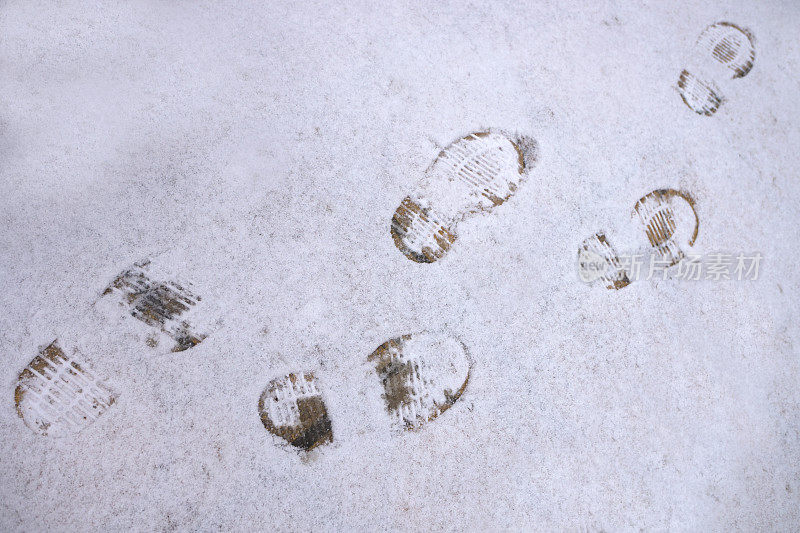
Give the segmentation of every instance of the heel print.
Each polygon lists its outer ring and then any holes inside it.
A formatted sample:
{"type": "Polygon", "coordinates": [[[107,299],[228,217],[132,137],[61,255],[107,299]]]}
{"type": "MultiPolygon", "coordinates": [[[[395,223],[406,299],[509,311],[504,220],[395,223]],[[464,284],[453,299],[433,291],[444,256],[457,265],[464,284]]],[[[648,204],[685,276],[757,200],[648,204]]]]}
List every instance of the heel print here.
{"type": "Polygon", "coordinates": [[[723,97],[718,93],[719,89],[711,82],[704,82],[699,79],[688,71],[684,70],[681,74],[678,81],[679,93],[685,104],[696,113],[707,116],[713,115],[724,101],[723,97]]]}
{"type": "Polygon", "coordinates": [[[312,373],[302,374],[291,374],[275,379],[269,383],[259,399],[258,411],[262,422],[266,429],[275,435],[282,438],[292,445],[305,451],[310,450],[333,441],[332,425],[327,413],[326,407],[321,395],[318,391],[316,379],[312,373]]]}
{"type": "Polygon", "coordinates": [[[441,223],[444,217],[438,216],[431,208],[426,209],[422,207],[409,197],[405,197],[393,216],[391,226],[391,233],[396,247],[400,250],[410,259],[419,263],[433,263],[447,253],[457,236],[441,223]]]}
{"type": "Polygon", "coordinates": [[[591,283],[598,280],[608,288],[618,290],[626,286],[630,283],[626,272],[622,267],[616,251],[608,240],[603,232],[599,232],[591,237],[584,240],[578,252],[579,274],[584,282],[591,283]]]}

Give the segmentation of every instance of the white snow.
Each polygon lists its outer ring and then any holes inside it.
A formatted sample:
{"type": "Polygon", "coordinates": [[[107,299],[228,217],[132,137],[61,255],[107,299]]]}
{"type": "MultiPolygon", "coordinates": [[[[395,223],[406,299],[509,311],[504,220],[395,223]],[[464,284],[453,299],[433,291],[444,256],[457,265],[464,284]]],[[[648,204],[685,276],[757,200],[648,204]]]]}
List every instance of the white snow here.
{"type": "Polygon", "coordinates": [[[583,2],[316,2],[152,1],[107,2],[18,0],[0,3],[0,346],[5,400],[0,402],[0,529],[6,531],[317,530],[526,530],[796,530],[800,524],[800,271],[796,262],[800,218],[799,4],[785,1],[583,2]],[[435,264],[415,264],[398,251],[389,232],[392,214],[447,145],[469,133],[491,130],[527,136],[538,143],[537,162],[511,198],[489,212],[460,220],[456,244],[435,264]],[[581,241],[603,230],[621,255],[645,235],[631,217],[634,204],[652,190],[687,190],[695,198],[700,227],[692,253],[763,253],[757,281],[641,280],[617,291],[581,282],[575,265],[581,241]],[[415,331],[448,331],[464,342],[472,361],[469,385],[454,406],[416,431],[392,431],[369,354],[389,339],[415,331]],[[77,433],[57,439],[30,431],[12,401],[19,374],[43,346],[55,340],[78,353],[118,396],[113,406],[77,433]],[[115,276],[139,260],[162,256],[207,304],[218,306],[208,337],[192,349],[172,354],[166,340],[151,348],[146,342],[154,328],[97,300],[115,276]],[[734,22],[755,35],[755,63],[746,77],[718,82],[726,100],[711,117],[691,111],[676,87],[703,30],[717,21],[734,22]],[[304,454],[277,443],[259,419],[258,399],[271,379],[312,371],[332,424],[334,441],[304,454]]]}

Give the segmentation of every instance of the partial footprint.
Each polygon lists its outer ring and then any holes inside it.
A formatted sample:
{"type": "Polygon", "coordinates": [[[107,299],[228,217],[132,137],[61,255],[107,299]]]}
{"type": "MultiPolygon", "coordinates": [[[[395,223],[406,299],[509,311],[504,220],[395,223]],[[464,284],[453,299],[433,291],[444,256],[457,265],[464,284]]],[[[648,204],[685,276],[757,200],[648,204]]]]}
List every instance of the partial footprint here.
{"type": "Polygon", "coordinates": [[[258,408],[261,420],[267,430],[284,439],[292,445],[306,451],[333,441],[332,425],[323,399],[317,388],[317,381],[312,373],[304,374],[292,374],[270,381],[260,398],[258,408]]]}
{"type": "Polygon", "coordinates": [[[726,22],[719,22],[709,27],[700,35],[695,48],[695,53],[704,57],[711,56],[718,63],[730,71],[733,79],[741,78],[747,75],[753,67],[755,55],[754,39],[748,31],[732,23],[726,22]]]}
{"type": "Polygon", "coordinates": [[[100,416],[115,402],[117,395],[95,377],[88,364],[72,356],[67,356],[55,341],[39,353],[20,374],[15,392],[15,403],[18,414],[29,428],[42,435],[61,437],[76,433],[93,422],[100,416]]]}
{"type": "Polygon", "coordinates": [[[685,104],[696,113],[707,116],[711,116],[717,111],[723,100],[720,90],[712,81],[704,81],[698,78],[686,70],[681,72],[678,82],[679,92],[685,104]]]}
{"type": "Polygon", "coordinates": [[[727,80],[741,78],[747,75],[753,67],[755,56],[754,39],[749,32],[729,22],[719,22],[707,28],[700,36],[694,47],[687,67],[681,72],[678,82],[678,91],[686,105],[696,113],[708,116],[713,115],[725,99],[718,84],[727,80]]]}
{"type": "Polygon", "coordinates": [[[426,170],[424,178],[413,193],[404,198],[394,214],[391,225],[391,234],[398,249],[408,258],[418,263],[432,263],[445,255],[457,238],[456,227],[458,222],[470,214],[488,211],[504,202],[513,195],[534,163],[536,156],[536,142],[524,137],[513,139],[503,132],[487,131],[469,135],[456,141],[442,151],[430,167],[426,170]]]}
{"type": "Polygon", "coordinates": [[[653,191],[639,200],[634,207],[633,216],[637,217],[648,241],[650,246],[671,266],[676,264],[685,257],[685,250],[689,247],[693,246],[699,231],[699,219],[695,210],[695,201],[690,195],[684,192],[672,189],[663,189],[653,191]]]}
{"type": "MultiPolygon", "coordinates": [[[[155,268],[150,260],[145,260],[134,265],[117,276],[105,290],[102,296],[115,295],[119,303],[134,317],[159,331],[175,342],[171,352],[180,352],[195,346],[205,339],[208,333],[207,329],[195,323],[206,321],[208,313],[204,312],[201,297],[193,294],[191,283],[177,280],[159,268],[155,268]]],[[[155,345],[158,341],[157,336],[153,335],[148,340],[148,344],[155,345]]]]}
{"type": "Polygon", "coordinates": [[[376,349],[367,359],[374,364],[377,375],[383,385],[385,405],[393,426],[398,429],[416,429],[435,418],[448,409],[460,398],[467,386],[470,375],[470,364],[465,347],[457,338],[442,334],[420,333],[391,339],[376,349]]]}
{"type": "Polygon", "coordinates": [[[657,259],[659,268],[666,269],[679,263],[686,255],[686,251],[695,244],[699,231],[699,218],[695,209],[695,201],[688,193],[673,189],[659,189],[649,193],[636,202],[632,214],[638,225],[637,235],[632,238],[625,255],[620,255],[612,245],[604,232],[599,232],[583,241],[578,250],[578,271],[580,279],[589,284],[601,282],[609,289],[621,289],[637,279],[641,273],[640,269],[646,257],[652,261],[657,259]],[[626,267],[632,266],[636,257],[640,267],[634,272],[629,272],[626,267]]]}
{"type": "Polygon", "coordinates": [[[624,268],[622,267],[617,253],[603,232],[599,232],[584,240],[578,251],[579,269],[579,274],[584,282],[591,283],[599,280],[609,289],[620,289],[628,285],[630,281],[624,268]]]}

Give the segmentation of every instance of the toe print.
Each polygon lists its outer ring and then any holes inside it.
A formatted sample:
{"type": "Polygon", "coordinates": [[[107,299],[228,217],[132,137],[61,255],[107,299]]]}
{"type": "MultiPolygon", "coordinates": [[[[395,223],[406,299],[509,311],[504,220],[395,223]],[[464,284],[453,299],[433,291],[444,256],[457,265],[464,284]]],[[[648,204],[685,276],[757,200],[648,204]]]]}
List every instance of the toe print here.
{"type": "Polygon", "coordinates": [[[456,223],[467,215],[488,211],[509,199],[521,184],[527,171],[535,161],[535,142],[526,138],[513,140],[505,134],[497,132],[482,132],[468,135],[445,148],[426,172],[416,192],[404,198],[394,214],[391,225],[391,233],[396,246],[407,258],[420,263],[432,263],[444,256],[456,240],[456,223]]]}
{"type": "Polygon", "coordinates": [[[95,377],[88,364],[72,356],[68,356],[55,341],[39,353],[20,374],[15,392],[15,403],[18,414],[29,428],[42,435],[56,437],[64,437],[78,432],[93,422],[105,412],[116,401],[116,395],[95,377]]]}
{"type": "Polygon", "coordinates": [[[317,382],[313,374],[304,374],[289,374],[284,377],[272,380],[261,395],[258,408],[261,420],[267,430],[298,448],[307,451],[333,441],[332,425],[323,399],[317,388],[317,382]]]}
{"type": "Polygon", "coordinates": [[[439,334],[420,333],[391,339],[376,349],[367,359],[372,363],[383,387],[383,398],[393,426],[398,429],[416,429],[437,417],[452,406],[462,395],[468,384],[470,372],[470,364],[463,344],[453,337],[439,334]]]}

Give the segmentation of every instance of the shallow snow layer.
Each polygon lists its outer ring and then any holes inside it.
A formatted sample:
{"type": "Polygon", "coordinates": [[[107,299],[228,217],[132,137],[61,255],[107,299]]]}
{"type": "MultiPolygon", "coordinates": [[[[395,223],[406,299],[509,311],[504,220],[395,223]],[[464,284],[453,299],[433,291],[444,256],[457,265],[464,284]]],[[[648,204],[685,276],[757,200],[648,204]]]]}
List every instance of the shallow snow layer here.
{"type": "Polygon", "coordinates": [[[30,0],[0,4],[0,358],[6,401],[0,401],[0,529],[7,530],[379,530],[600,530],[791,530],[800,527],[800,274],[797,267],[797,230],[800,219],[798,92],[800,7],[791,2],[448,2],[433,4],[177,2],[42,2],[30,0]],[[537,162],[508,202],[459,222],[457,243],[434,264],[415,264],[398,251],[389,232],[392,215],[445,146],[470,133],[491,130],[513,132],[537,141],[537,162]],[[685,281],[657,276],[614,290],[579,280],[576,254],[585,238],[602,231],[622,254],[644,235],[631,216],[637,200],[658,188],[691,192],[700,225],[691,253],[763,254],[758,280],[685,281]],[[461,340],[471,356],[470,383],[452,407],[417,430],[397,432],[388,424],[382,386],[366,357],[387,340],[418,331],[442,331],[461,340]],[[114,404],[75,434],[56,439],[31,431],[17,413],[13,396],[20,372],[55,338],[67,355],[85,361],[116,396],[114,404]],[[191,287],[206,337],[194,347],[174,353],[164,333],[99,297],[121,271],[155,256],[191,287]],[[695,43],[705,28],[719,21],[731,21],[754,35],[755,61],[747,76],[717,82],[724,99],[710,117],[692,112],[678,93],[679,76],[697,60],[695,43]],[[275,377],[312,372],[332,424],[333,442],[304,453],[266,430],[257,411],[260,394],[275,377]]]}

